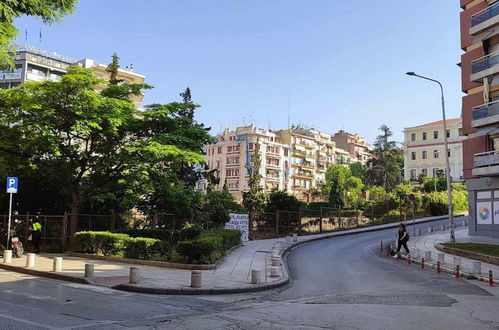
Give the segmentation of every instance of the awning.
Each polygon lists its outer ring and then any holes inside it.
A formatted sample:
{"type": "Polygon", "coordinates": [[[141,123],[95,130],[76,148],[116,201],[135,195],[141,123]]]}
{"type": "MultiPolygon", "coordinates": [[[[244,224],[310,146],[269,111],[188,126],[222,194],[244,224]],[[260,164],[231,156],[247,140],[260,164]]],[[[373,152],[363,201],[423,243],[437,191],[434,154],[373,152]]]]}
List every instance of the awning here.
{"type": "Polygon", "coordinates": [[[499,28],[497,28],[493,30],[484,31],[484,32],[479,34],[474,38],[473,43],[474,44],[493,37],[499,34],[499,28]]]}
{"type": "Polygon", "coordinates": [[[491,135],[495,134],[499,134],[499,127],[486,127],[488,128],[483,128],[478,130],[475,134],[477,136],[491,135]]]}

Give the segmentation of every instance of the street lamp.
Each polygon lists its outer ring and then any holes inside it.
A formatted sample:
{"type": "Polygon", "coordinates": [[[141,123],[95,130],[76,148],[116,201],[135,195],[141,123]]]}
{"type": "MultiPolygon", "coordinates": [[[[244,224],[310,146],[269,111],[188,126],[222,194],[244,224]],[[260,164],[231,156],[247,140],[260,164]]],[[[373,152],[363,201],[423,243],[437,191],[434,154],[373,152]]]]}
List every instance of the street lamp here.
{"type": "Polygon", "coordinates": [[[446,171],[447,190],[448,200],[448,205],[450,224],[450,241],[455,243],[455,224],[453,215],[452,192],[451,180],[450,171],[450,164],[448,151],[447,130],[446,121],[445,108],[443,88],[442,84],[437,80],[433,79],[423,76],[417,74],[413,72],[407,72],[406,74],[410,76],[414,76],[437,83],[440,87],[441,93],[441,100],[442,112],[444,131],[444,143],[445,149],[446,171]]]}

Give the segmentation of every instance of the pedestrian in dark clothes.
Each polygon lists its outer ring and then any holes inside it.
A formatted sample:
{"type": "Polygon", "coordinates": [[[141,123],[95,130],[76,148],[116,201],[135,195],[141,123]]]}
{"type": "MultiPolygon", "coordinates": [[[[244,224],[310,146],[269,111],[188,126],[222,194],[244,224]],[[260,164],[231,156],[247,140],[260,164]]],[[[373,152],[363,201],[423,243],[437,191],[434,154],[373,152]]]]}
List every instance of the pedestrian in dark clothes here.
{"type": "Polygon", "coordinates": [[[398,234],[398,239],[397,254],[401,253],[400,252],[401,247],[405,247],[404,248],[408,255],[409,254],[409,250],[407,246],[407,242],[409,239],[409,235],[406,230],[406,226],[404,223],[400,223],[398,234]]]}

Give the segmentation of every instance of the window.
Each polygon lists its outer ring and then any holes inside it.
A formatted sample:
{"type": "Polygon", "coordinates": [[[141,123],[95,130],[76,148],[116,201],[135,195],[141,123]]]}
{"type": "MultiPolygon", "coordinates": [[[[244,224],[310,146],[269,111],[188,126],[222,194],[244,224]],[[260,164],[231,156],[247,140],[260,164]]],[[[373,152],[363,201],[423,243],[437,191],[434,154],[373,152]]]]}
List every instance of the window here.
{"type": "Polygon", "coordinates": [[[416,174],[416,170],[415,169],[411,169],[410,172],[410,179],[412,180],[416,180],[417,178],[416,174]]]}
{"type": "Polygon", "coordinates": [[[412,160],[416,160],[416,152],[412,152],[411,154],[411,158],[412,160]]]}
{"type": "Polygon", "coordinates": [[[439,157],[439,151],[438,150],[434,150],[433,153],[435,159],[438,159],[439,157]]]}
{"type": "Polygon", "coordinates": [[[434,178],[438,177],[442,172],[439,168],[435,168],[432,170],[433,178],[434,178]]]}
{"type": "Polygon", "coordinates": [[[447,149],[447,156],[450,157],[451,157],[451,150],[449,149],[447,149]]]}
{"type": "Polygon", "coordinates": [[[227,169],[226,172],[226,176],[229,177],[235,177],[239,176],[239,169],[227,169]]]}
{"type": "Polygon", "coordinates": [[[422,140],[426,140],[427,138],[427,134],[428,133],[424,132],[422,134],[422,140]]]}
{"type": "Polygon", "coordinates": [[[222,152],[222,148],[224,148],[220,146],[219,148],[218,146],[218,154],[221,154],[222,152]]]}
{"type": "Polygon", "coordinates": [[[228,165],[239,164],[239,157],[228,157],[227,160],[226,164],[228,165]]]}
{"type": "Polygon", "coordinates": [[[450,131],[448,128],[446,131],[446,137],[449,138],[450,136],[450,131]]]}
{"type": "Polygon", "coordinates": [[[284,149],[284,156],[288,156],[288,149],[284,149]]]}
{"type": "Polygon", "coordinates": [[[423,172],[421,173],[427,176],[428,174],[428,169],[424,168],[423,168],[421,172],[423,172]]]}
{"type": "Polygon", "coordinates": [[[416,139],[416,135],[417,134],[413,133],[411,135],[411,141],[415,141],[416,139]]]}
{"type": "Polygon", "coordinates": [[[438,131],[434,131],[433,133],[434,139],[438,139],[438,131]]]}
{"type": "Polygon", "coordinates": [[[253,150],[254,146],[254,144],[253,143],[249,143],[248,145],[248,149],[251,150],[253,150]]]}
{"type": "Polygon", "coordinates": [[[216,167],[218,169],[220,169],[221,165],[221,161],[219,160],[217,160],[216,163],[217,164],[216,167]]]}
{"type": "Polygon", "coordinates": [[[426,151],[422,151],[422,159],[427,159],[427,152],[426,151]]]}

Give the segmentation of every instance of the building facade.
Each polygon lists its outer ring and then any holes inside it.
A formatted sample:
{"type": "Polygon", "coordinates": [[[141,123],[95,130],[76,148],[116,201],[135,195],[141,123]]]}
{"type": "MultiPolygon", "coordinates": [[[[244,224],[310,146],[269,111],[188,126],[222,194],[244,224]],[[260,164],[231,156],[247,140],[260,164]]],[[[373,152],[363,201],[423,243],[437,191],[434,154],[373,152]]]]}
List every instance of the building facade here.
{"type": "Polygon", "coordinates": [[[365,165],[371,156],[369,147],[364,138],[357,134],[349,133],[343,130],[340,130],[332,136],[332,141],[335,142],[337,147],[347,151],[352,156],[359,162],[365,165]]]}
{"type": "Polygon", "coordinates": [[[463,170],[468,192],[469,204],[469,234],[486,235],[499,237],[499,65],[499,1],[481,0],[460,0],[462,10],[460,14],[461,38],[461,47],[464,52],[461,57],[462,82],[461,87],[465,94],[462,99],[462,115],[463,134],[468,137],[463,143],[463,170]]]}
{"type": "MultiPolygon", "coordinates": [[[[342,164],[346,166],[355,161],[347,151],[337,148],[330,135],[311,129],[292,129],[276,131],[259,129],[252,125],[235,128],[234,130],[226,129],[220,134],[216,136],[216,143],[204,147],[206,165],[207,163],[209,169],[215,169],[219,183],[214,187],[220,191],[225,183],[231,193],[237,201],[242,202],[242,193],[249,190],[249,179],[248,166],[252,166],[256,143],[259,143],[261,164],[260,173],[262,177],[260,184],[264,192],[268,193],[274,190],[284,191],[306,201],[312,200],[311,191],[318,189],[321,183],[325,182],[325,177],[328,166],[335,164],[342,164]]],[[[207,182],[201,182],[198,186],[205,188],[207,182]]]]}
{"type": "Polygon", "coordinates": [[[451,119],[446,121],[447,127],[446,133],[443,127],[443,121],[438,121],[404,129],[404,180],[416,181],[420,175],[425,175],[430,178],[435,178],[440,171],[445,172],[446,166],[445,155],[444,134],[446,134],[448,139],[448,151],[449,156],[451,177],[453,182],[463,182],[463,153],[462,149],[463,141],[467,138],[462,135],[462,125],[461,118],[451,119]]]}
{"type": "MultiPolygon", "coordinates": [[[[24,46],[16,46],[16,54],[14,57],[15,68],[0,70],[0,88],[4,89],[16,87],[23,83],[33,81],[39,82],[48,81],[60,81],[62,76],[66,73],[69,67],[76,65],[82,67],[91,69],[99,79],[109,79],[109,74],[106,70],[107,66],[90,59],[77,60],[54,52],[26,45],[24,46]]],[[[145,80],[145,76],[129,70],[118,69],[118,78],[126,82],[131,83],[142,84],[145,80]]],[[[136,96],[134,94],[131,99],[138,108],[142,108],[142,103],[143,95],[136,96]]]]}

